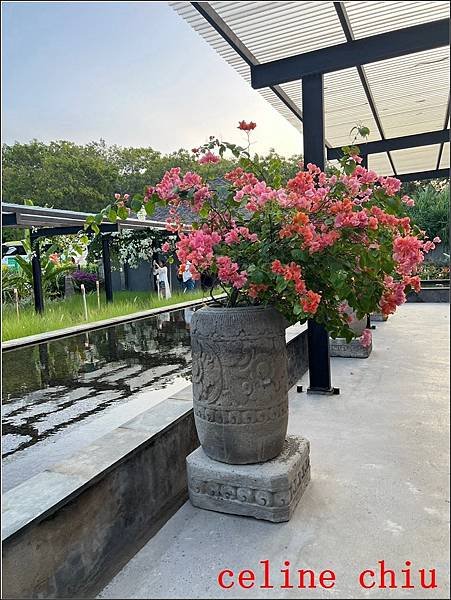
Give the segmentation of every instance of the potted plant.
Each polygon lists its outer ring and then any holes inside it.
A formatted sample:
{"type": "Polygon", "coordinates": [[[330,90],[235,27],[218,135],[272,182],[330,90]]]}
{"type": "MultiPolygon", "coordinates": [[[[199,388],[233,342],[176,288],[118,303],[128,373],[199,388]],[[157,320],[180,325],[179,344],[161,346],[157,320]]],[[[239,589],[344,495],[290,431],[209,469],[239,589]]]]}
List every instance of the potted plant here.
{"type": "MultiPolygon", "coordinates": [[[[412,226],[403,208],[411,199],[399,196],[400,182],[392,177],[381,177],[361,166],[357,147],[346,148],[339,167],[323,172],[314,165],[300,166],[296,175],[284,181],[280,159],[274,154],[270,160],[250,156],[249,145],[245,148],[212,137],[204,146],[193,150],[201,165],[217,164],[228,151],[237,159],[237,167],[214,182],[196,172],[182,173],[179,167],[170,169],[156,186],[147,188],[144,197],[133,197],[121,218],[143,206],[150,216],[158,205],[169,207],[167,229],[179,236],[174,248],[183,267],[188,260],[193,278],[198,279],[205,273],[214,274],[227,297],[196,312],[191,322],[194,411],[199,438],[206,454],[216,460],[238,464],[261,462],[271,459],[280,452],[286,435],[288,410],[285,339],[286,324],[313,319],[327,328],[331,336],[350,340],[358,334],[351,326],[352,315],[343,308],[345,302],[359,320],[376,310],[391,314],[405,299],[405,291],[420,286],[415,270],[434,243],[424,240],[412,226]],[[186,207],[197,215],[190,229],[184,227],[180,214],[186,207]]],[[[109,205],[101,214],[116,217],[124,205],[124,198],[119,198],[120,205],[109,205]]],[[[242,121],[238,127],[249,135],[256,125],[242,121]]],[[[167,241],[162,251],[170,251],[171,245],[167,241]]]]}

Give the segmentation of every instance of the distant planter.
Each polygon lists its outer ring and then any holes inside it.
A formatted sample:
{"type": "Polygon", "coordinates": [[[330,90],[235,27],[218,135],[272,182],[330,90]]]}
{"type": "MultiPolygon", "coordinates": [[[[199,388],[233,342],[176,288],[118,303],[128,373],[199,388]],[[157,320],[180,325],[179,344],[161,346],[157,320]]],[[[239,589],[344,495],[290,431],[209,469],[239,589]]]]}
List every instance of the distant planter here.
{"type": "Polygon", "coordinates": [[[407,302],[421,302],[426,303],[449,302],[450,296],[449,279],[447,280],[429,280],[421,281],[421,290],[418,292],[412,291],[407,294],[407,302]]]}

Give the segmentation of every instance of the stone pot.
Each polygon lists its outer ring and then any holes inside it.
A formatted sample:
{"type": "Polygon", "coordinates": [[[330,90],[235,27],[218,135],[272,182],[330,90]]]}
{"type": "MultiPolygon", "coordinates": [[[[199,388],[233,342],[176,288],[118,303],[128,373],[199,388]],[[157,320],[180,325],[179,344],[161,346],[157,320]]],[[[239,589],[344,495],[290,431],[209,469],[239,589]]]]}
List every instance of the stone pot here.
{"type": "Polygon", "coordinates": [[[349,324],[350,329],[352,330],[357,337],[360,337],[363,333],[367,326],[367,317],[361,318],[363,319],[358,319],[355,311],[346,303],[346,312],[352,317],[352,321],[349,324]]]}
{"type": "Polygon", "coordinates": [[[219,308],[207,306],[195,312],[191,320],[193,402],[196,428],[204,452],[212,459],[231,464],[261,463],[274,458],[282,451],[287,431],[288,415],[288,394],[287,357],[285,336],[286,320],[272,307],[253,307],[219,308]]]}

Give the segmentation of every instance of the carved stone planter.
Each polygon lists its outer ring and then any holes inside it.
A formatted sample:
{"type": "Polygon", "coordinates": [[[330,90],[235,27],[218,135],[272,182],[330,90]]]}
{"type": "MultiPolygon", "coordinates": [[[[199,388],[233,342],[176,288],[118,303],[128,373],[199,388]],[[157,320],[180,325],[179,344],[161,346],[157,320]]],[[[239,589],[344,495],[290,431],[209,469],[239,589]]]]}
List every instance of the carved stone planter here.
{"type": "Polygon", "coordinates": [[[286,437],[288,417],[287,360],[285,335],[286,321],[278,312],[269,307],[218,308],[205,307],[194,313],[191,323],[193,378],[193,400],[196,427],[203,450],[209,458],[225,463],[238,464],[260,463],[273,459],[281,453],[286,437]]]}

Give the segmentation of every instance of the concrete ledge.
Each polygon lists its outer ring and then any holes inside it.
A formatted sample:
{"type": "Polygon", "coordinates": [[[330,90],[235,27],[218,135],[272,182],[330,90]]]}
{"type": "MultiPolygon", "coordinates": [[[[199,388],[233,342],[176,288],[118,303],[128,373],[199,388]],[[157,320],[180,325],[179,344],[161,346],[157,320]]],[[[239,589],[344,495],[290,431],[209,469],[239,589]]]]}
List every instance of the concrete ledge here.
{"type": "Polygon", "coordinates": [[[68,460],[45,471],[6,493],[3,498],[3,598],[61,598],[89,596],[113,570],[125,560],[160,527],[187,498],[185,457],[199,445],[190,402],[178,396],[165,401],[120,427],[68,460]]]}
{"type": "MultiPolygon", "coordinates": [[[[55,465],[7,492],[3,497],[3,598],[62,598],[91,597],[147,542],[188,497],[185,459],[199,444],[193,418],[191,385],[121,426],[62,463],[55,465]]],[[[307,369],[307,339],[305,327],[296,326],[286,331],[290,387],[300,379],[307,369]]]]}

